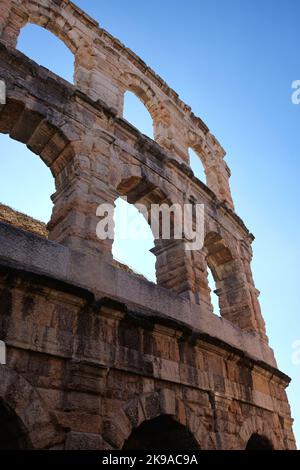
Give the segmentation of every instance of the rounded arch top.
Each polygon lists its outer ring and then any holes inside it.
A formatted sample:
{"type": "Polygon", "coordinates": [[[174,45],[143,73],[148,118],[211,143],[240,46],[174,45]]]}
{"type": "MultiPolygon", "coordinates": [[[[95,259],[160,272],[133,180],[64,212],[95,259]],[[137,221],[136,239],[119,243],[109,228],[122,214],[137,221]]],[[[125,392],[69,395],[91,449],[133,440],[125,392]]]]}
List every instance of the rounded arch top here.
{"type": "Polygon", "coordinates": [[[168,416],[181,425],[187,428],[198,445],[200,449],[217,449],[214,433],[207,429],[199,416],[186,405],[182,400],[178,398],[173,390],[164,388],[155,392],[147,393],[129,400],[124,406],[117,410],[112,415],[108,416],[104,424],[103,439],[111,446],[116,449],[121,449],[131,433],[143,423],[152,420],[161,416],[168,416]]]}
{"type": "Polygon", "coordinates": [[[150,85],[141,77],[134,73],[128,72],[124,72],[119,76],[120,85],[124,92],[128,90],[134,93],[139,97],[146,107],[149,106],[150,110],[151,108],[150,104],[157,101],[156,95],[154,91],[150,85]]]}
{"type": "Polygon", "coordinates": [[[64,122],[64,126],[56,125],[55,118],[53,120],[46,108],[34,109],[23,100],[12,98],[8,98],[6,104],[0,106],[0,133],[7,134],[13,139],[23,143],[34,153],[40,156],[43,161],[50,169],[55,178],[60,172],[74,157],[74,146],[79,137],[69,125],[64,122]]]}
{"type": "Polygon", "coordinates": [[[283,443],[280,436],[276,435],[267,421],[260,417],[256,416],[251,416],[244,421],[239,433],[240,439],[240,446],[241,450],[246,449],[249,442],[252,436],[259,436],[266,442],[275,449],[284,449],[283,443]]]}
{"type": "Polygon", "coordinates": [[[88,90],[86,74],[81,71],[86,69],[86,59],[87,55],[86,51],[90,51],[90,45],[93,41],[89,28],[81,22],[80,27],[76,14],[76,6],[67,0],[60,0],[56,1],[46,0],[42,2],[38,2],[31,0],[12,0],[5,2],[2,22],[0,19],[0,40],[10,47],[16,47],[22,29],[27,25],[32,24],[43,28],[54,35],[57,38],[66,46],[74,57],[74,71],[73,82],[83,91],[88,90]]]}
{"type": "Polygon", "coordinates": [[[64,42],[67,47],[68,47],[74,55],[81,45],[85,38],[81,36],[74,34],[75,14],[72,19],[71,3],[65,0],[55,1],[47,0],[39,3],[32,0],[25,0],[21,2],[17,0],[6,2],[8,6],[7,19],[6,24],[3,25],[1,33],[1,39],[10,45],[15,47],[21,28],[30,23],[43,27],[55,35],[64,42]]]}
{"type": "Polygon", "coordinates": [[[199,445],[192,434],[187,427],[181,424],[171,416],[167,415],[162,415],[142,423],[139,427],[134,430],[126,441],[123,447],[123,450],[141,450],[154,451],[160,449],[163,443],[164,449],[171,450],[200,450],[199,445]]]}
{"type": "Polygon", "coordinates": [[[187,147],[191,149],[197,154],[201,161],[204,167],[205,167],[209,164],[208,153],[205,151],[206,147],[206,138],[205,134],[201,132],[197,132],[192,128],[190,128],[187,133],[187,144],[186,142],[187,147]]]}
{"type": "MultiPolygon", "coordinates": [[[[37,14],[33,14],[28,16],[28,21],[22,25],[20,29],[19,34],[24,27],[31,24],[42,27],[62,41],[65,45],[71,52],[71,53],[75,55],[78,49],[78,47],[76,43],[64,30],[57,26],[55,22],[47,19],[47,17],[42,17],[37,14]]],[[[67,29],[71,25],[66,24],[67,29]]]]}
{"type": "MultiPolygon", "coordinates": [[[[170,114],[166,105],[162,101],[158,94],[146,78],[135,73],[129,72],[123,72],[120,76],[118,81],[121,93],[123,97],[127,91],[132,92],[143,104],[149,113],[153,121],[154,132],[157,136],[157,128],[160,122],[163,121],[170,124],[170,114]]],[[[123,115],[123,101],[120,110],[120,114],[123,115]]]]}

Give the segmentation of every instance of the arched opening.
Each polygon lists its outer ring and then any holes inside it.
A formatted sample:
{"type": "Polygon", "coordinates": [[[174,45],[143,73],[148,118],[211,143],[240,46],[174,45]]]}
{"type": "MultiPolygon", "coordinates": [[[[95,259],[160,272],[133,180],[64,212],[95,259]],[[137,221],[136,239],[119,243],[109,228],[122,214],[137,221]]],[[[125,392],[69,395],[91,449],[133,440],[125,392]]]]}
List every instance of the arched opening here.
{"type": "Polygon", "coordinates": [[[216,284],[212,270],[209,267],[207,268],[208,272],[208,277],[207,275],[209,290],[210,288],[210,298],[213,311],[213,313],[219,316],[221,316],[220,312],[219,303],[219,298],[216,292],[217,289],[216,284]]]}
{"type": "Polygon", "coordinates": [[[272,450],[274,449],[272,444],[268,438],[257,433],[253,433],[250,437],[246,446],[246,450],[272,450]]]}
{"type": "Polygon", "coordinates": [[[22,450],[29,449],[32,447],[27,435],[26,429],[21,421],[11,408],[8,406],[0,399],[0,450],[22,450]]]}
{"type": "Polygon", "coordinates": [[[126,91],[124,98],[123,117],[141,132],[150,138],[154,140],[153,127],[153,122],[151,116],[145,106],[142,102],[134,93],[130,91],[126,91]]]}
{"type": "Polygon", "coordinates": [[[207,185],[207,180],[203,164],[198,154],[191,148],[189,148],[188,153],[189,151],[190,165],[190,166],[196,178],[197,178],[203,183],[207,185]]]}
{"type": "Polygon", "coordinates": [[[134,205],[129,203],[123,198],[118,198],[115,202],[114,225],[114,240],[112,248],[112,253],[115,260],[120,263],[125,265],[135,273],[141,275],[152,282],[156,282],[155,264],[156,260],[155,256],[149,251],[154,245],[154,238],[150,227],[145,218],[134,205]]]}
{"type": "Polygon", "coordinates": [[[200,450],[199,446],[192,434],[187,428],[176,421],[168,415],[164,415],[142,423],[141,425],[134,430],[126,441],[123,447],[123,450],[145,450],[149,451],[166,450],[200,450]]]}
{"type": "MultiPolygon", "coordinates": [[[[0,131],[2,142],[5,142],[5,157],[0,160],[2,178],[10,184],[0,187],[6,189],[1,198],[14,208],[27,213],[30,207],[30,215],[44,221],[49,220],[52,206],[49,196],[53,193],[55,180],[56,197],[66,173],[62,170],[74,159],[74,150],[66,134],[52,124],[45,116],[43,107],[39,108],[40,112],[27,107],[25,103],[15,99],[9,98],[6,104],[0,106],[0,131]],[[17,186],[14,179],[17,174],[20,179],[17,186]],[[17,163],[14,159],[17,149],[19,153],[17,163]],[[21,147],[18,141],[26,145],[21,147]],[[12,137],[13,141],[9,140],[7,136],[12,137]],[[30,201],[25,197],[30,196],[30,201]],[[33,158],[31,153],[36,154],[33,158]]],[[[53,211],[51,217],[52,225],[46,230],[45,223],[42,228],[42,233],[36,232],[47,237],[49,229],[49,238],[59,242],[57,234],[54,234],[53,211]]],[[[20,214],[20,220],[26,222],[23,229],[35,232],[36,225],[35,221],[20,214]],[[26,227],[28,221],[30,227],[26,227]]],[[[65,220],[66,214],[62,217],[58,217],[56,213],[56,219],[60,222],[65,220]]],[[[54,199],[55,209],[57,200],[54,199]]],[[[41,222],[38,223],[40,229],[41,222]]]]}
{"type": "Polygon", "coordinates": [[[21,29],[17,44],[17,48],[23,53],[42,66],[48,69],[57,75],[72,83],[74,79],[74,56],[65,44],[53,34],[42,27],[32,24],[28,24],[21,29]]]}
{"type": "MultiPolygon", "coordinates": [[[[118,192],[122,197],[126,196],[127,202],[135,206],[139,212],[135,211],[138,229],[135,229],[135,225],[133,222],[131,231],[138,233],[142,230],[146,230],[149,241],[148,245],[143,245],[139,263],[140,268],[136,267],[140,272],[144,272],[141,268],[143,265],[144,254],[151,252],[151,267],[152,277],[146,271],[145,276],[153,282],[156,277],[158,285],[170,289],[174,289],[174,271],[182,264],[180,259],[178,259],[177,240],[172,240],[172,235],[174,231],[174,215],[171,200],[167,197],[166,193],[145,175],[144,177],[138,176],[129,176],[121,181],[117,188],[118,192]],[[139,228],[139,220],[143,228],[139,228]],[[166,229],[163,237],[161,232],[166,229]]],[[[133,236],[132,251],[136,250],[136,244],[133,236]]],[[[128,249],[125,243],[122,248],[127,253],[128,249]]],[[[118,237],[118,229],[116,229],[116,234],[118,237]]],[[[129,264],[133,265],[132,260],[129,264]]]]}
{"type": "MultiPolygon", "coordinates": [[[[3,154],[0,160],[0,220],[4,220],[13,224],[21,226],[22,218],[21,214],[14,213],[10,208],[40,221],[47,223],[50,219],[53,205],[50,197],[54,193],[55,189],[54,180],[50,170],[40,158],[39,158],[23,144],[15,140],[11,139],[8,135],[0,134],[0,146],[3,154]]],[[[24,226],[21,228],[26,228],[27,221],[23,217],[24,226]]]]}

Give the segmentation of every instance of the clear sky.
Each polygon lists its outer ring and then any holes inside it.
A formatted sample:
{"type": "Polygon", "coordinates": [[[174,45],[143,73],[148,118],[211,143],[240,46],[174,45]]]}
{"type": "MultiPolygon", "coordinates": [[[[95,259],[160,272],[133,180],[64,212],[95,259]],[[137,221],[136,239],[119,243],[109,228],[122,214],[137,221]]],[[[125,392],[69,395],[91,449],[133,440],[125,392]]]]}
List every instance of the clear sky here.
{"type": "MultiPolygon", "coordinates": [[[[271,345],[275,350],[279,367],[293,378],[288,392],[295,421],[294,430],[300,445],[300,363],[292,360],[294,341],[300,341],[299,262],[299,237],[300,233],[299,212],[300,189],[299,176],[300,105],[293,105],[291,83],[300,78],[300,61],[298,52],[300,5],[299,0],[184,0],[154,0],[150,2],[116,0],[112,1],[77,0],[76,3],[147,62],[207,124],[227,151],[227,162],[232,170],[231,187],[237,212],[255,235],[253,269],[256,286],[261,292],[260,300],[271,345]]],[[[0,200],[44,220],[50,219],[51,207],[47,198],[53,191],[53,184],[48,169],[35,157],[28,156],[23,146],[0,135],[0,143],[5,158],[0,158],[0,173],[1,177],[0,200]]],[[[70,80],[72,79],[72,58],[64,46],[38,28],[26,27],[20,39],[19,48],[38,62],[70,80]]],[[[140,129],[149,134],[149,122],[133,99],[128,98],[127,119],[139,124],[140,129]]],[[[144,258],[134,256],[135,244],[126,248],[120,243],[115,253],[122,258],[124,249],[133,262],[144,258]]],[[[150,258],[136,269],[146,268],[149,278],[154,278],[150,258]]]]}

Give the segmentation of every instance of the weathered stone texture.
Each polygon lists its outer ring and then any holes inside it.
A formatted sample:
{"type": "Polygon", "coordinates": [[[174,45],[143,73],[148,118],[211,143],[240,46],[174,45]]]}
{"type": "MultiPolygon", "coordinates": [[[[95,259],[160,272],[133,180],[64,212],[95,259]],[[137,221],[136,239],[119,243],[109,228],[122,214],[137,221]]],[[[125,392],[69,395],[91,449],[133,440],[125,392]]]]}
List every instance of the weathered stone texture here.
{"type": "Polygon", "coordinates": [[[244,449],[252,435],[260,435],[276,448],[291,449],[295,447],[289,406],[285,391],[290,379],[278,370],[267,336],[251,271],[252,236],[234,210],[229,184],[230,172],[224,159],[225,152],[208,128],[144,62],[69,1],[0,0],[0,77],[7,85],[7,103],[0,106],[0,131],[25,144],[50,167],[55,180],[54,209],[47,229],[37,222],[2,208],[0,226],[0,337],[7,345],[7,366],[0,366],[0,401],[21,421],[22,432],[11,437],[23,447],[58,449],[120,449],[137,428],[162,416],[167,416],[188,430],[200,449],[244,449]],[[157,286],[115,264],[111,252],[112,240],[99,241],[96,234],[96,209],[101,202],[112,203],[121,195],[126,195],[132,204],[143,203],[148,207],[153,203],[182,204],[190,202],[205,204],[205,242],[202,251],[185,251],[185,240],[155,240],[157,286]],[[28,22],[40,25],[58,36],[75,55],[75,85],[71,85],[33,62],[15,49],[20,29],[28,22]],[[123,97],[128,89],[137,94],[153,117],[155,142],[149,139],[123,119],[123,97]],[[196,179],[189,166],[188,148],[194,148],[202,161],[207,179],[207,186],[196,179]],[[208,266],[212,271],[216,281],[221,317],[213,315],[207,276],[208,266]]]}

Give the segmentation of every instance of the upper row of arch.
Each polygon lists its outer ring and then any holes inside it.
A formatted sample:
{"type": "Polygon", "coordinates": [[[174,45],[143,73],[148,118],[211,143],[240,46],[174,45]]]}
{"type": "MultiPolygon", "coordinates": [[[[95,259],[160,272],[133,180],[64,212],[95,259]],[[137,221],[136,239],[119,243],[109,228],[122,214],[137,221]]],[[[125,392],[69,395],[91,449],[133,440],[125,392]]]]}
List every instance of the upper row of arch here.
{"type": "Polygon", "coordinates": [[[176,93],[138,57],[115,38],[105,31],[93,20],[69,0],[47,0],[41,1],[25,0],[2,0],[0,8],[0,40],[9,46],[15,47],[21,30],[26,24],[31,23],[43,27],[59,38],[75,56],[74,84],[93,99],[101,99],[109,106],[115,109],[121,118],[123,114],[124,93],[128,90],[134,92],[141,100],[150,114],[153,121],[154,138],[162,147],[171,152],[175,157],[189,165],[188,149],[192,148],[200,158],[206,174],[206,183],[220,199],[225,201],[233,209],[228,180],[231,173],[223,159],[226,153],[204,123],[192,113],[191,108],[183,103],[176,93]],[[114,63],[112,58],[117,54],[127,61],[114,63]],[[108,67],[101,61],[104,53],[108,67]],[[123,63],[124,67],[119,66],[123,63]]]}

